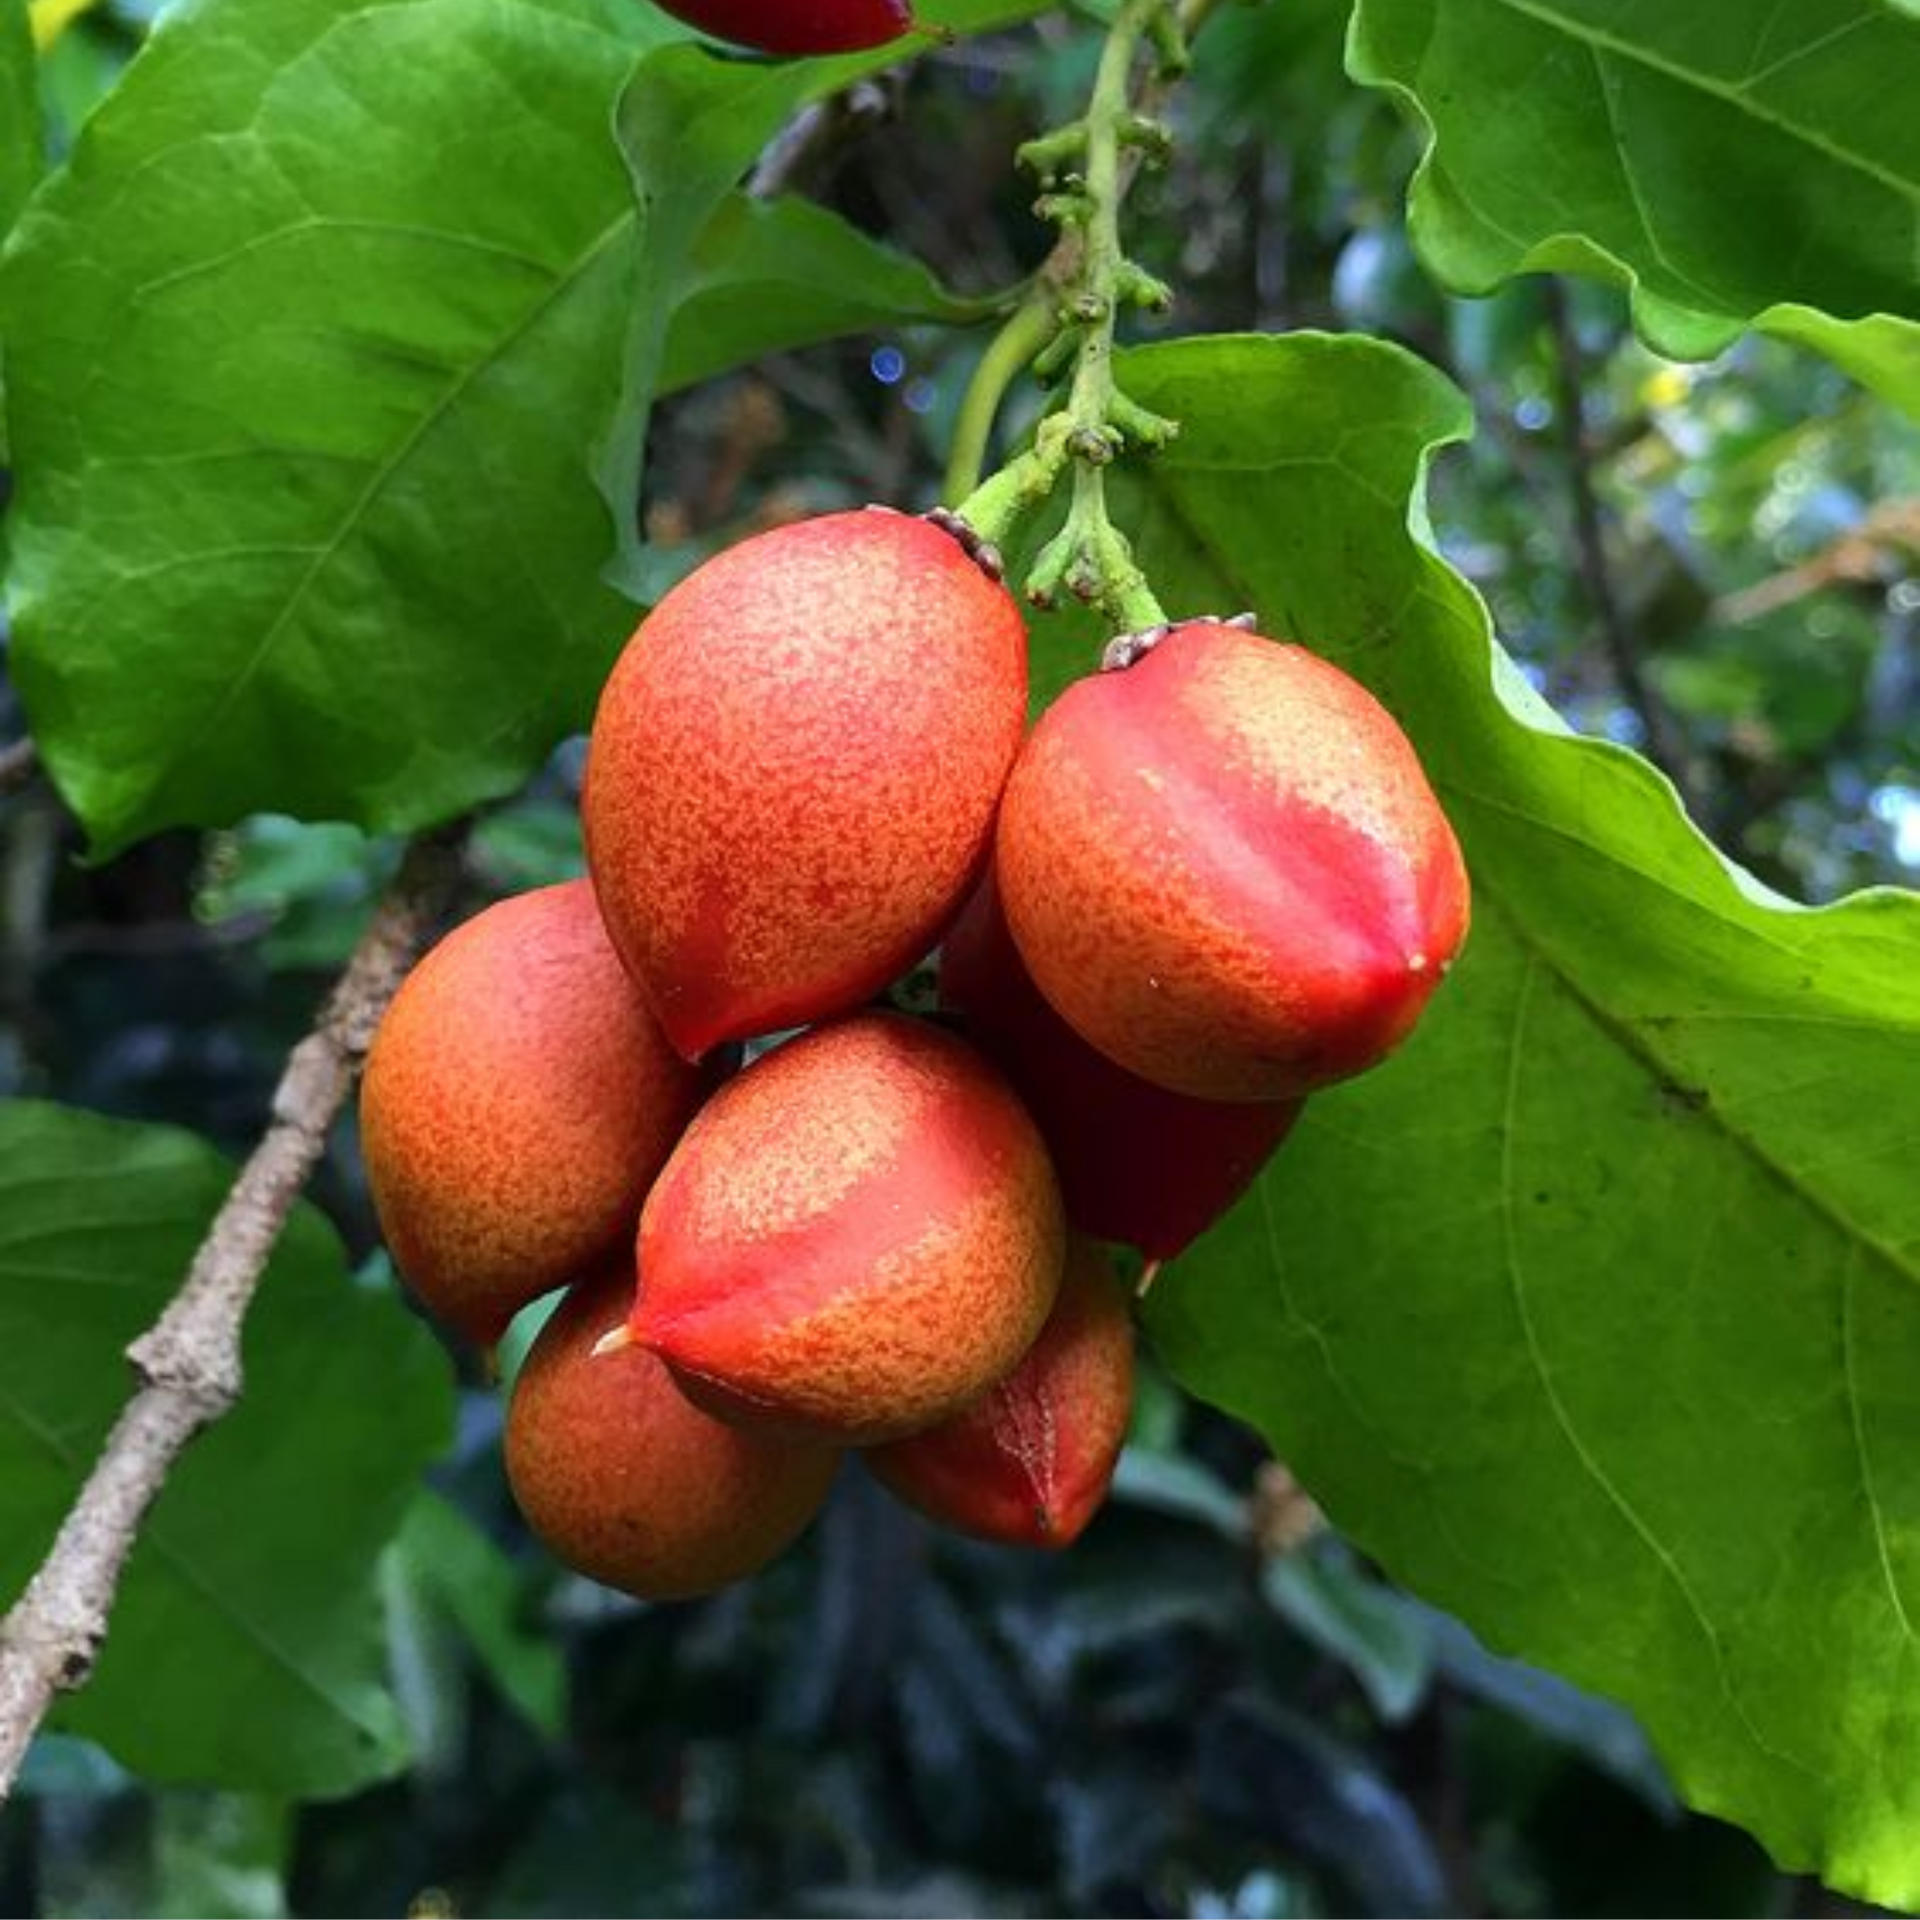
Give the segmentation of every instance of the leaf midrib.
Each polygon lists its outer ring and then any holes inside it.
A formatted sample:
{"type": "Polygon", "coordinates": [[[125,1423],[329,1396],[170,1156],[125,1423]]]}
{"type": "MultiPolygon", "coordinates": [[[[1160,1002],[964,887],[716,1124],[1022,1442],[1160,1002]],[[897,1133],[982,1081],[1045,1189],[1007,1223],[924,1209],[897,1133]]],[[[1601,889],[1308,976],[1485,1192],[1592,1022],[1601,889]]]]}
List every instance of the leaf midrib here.
{"type": "Polygon", "coordinates": [[[1920,184],[1901,178],[1870,157],[1851,150],[1824,133],[1789,118],[1762,103],[1740,87],[1687,68],[1651,50],[1586,23],[1568,20],[1540,0],[1489,0],[1494,4],[1564,35],[1594,53],[1603,52],[1642,67],[1727,105],[1883,185],[1902,199],[1920,209],[1920,184]]]}
{"type": "Polygon", "coordinates": [[[244,667],[227,681],[221,695],[195,729],[177,740],[174,751],[156,766],[155,777],[148,782],[138,805],[149,808],[222,723],[265,664],[307,596],[418,449],[481,378],[491,371],[586,275],[612,245],[635,225],[636,213],[629,205],[598,233],[513,322],[487,352],[475,358],[408,430],[394,450],[377,464],[326,543],[317,549],[250,653],[244,667]]]}
{"type": "MultiPolygon", "coordinates": [[[[1689,1085],[1687,1077],[1665,1059],[1642,1026],[1608,1008],[1503,899],[1499,890],[1476,875],[1476,887],[1494,903],[1506,928],[1530,961],[1543,966],[1595,1025],[1645,1070],[1657,1085],[1689,1085]]],[[[1735,1123],[1720,1099],[1710,1094],[1699,1116],[1834,1232],[1843,1246],[1860,1248],[1879,1258],[1894,1275],[1920,1286],[1920,1261],[1904,1259],[1900,1243],[1889,1243],[1860,1226],[1824,1194],[1801,1180],[1794,1171],[1765,1147],[1754,1132],[1735,1123]]],[[[1567,837],[1564,830],[1451,782],[1445,784],[1469,804],[1477,805],[1537,829],[1567,837]]],[[[1602,858],[1614,857],[1582,840],[1575,843],[1602,858]]],[[[1689,901],[1698,911],[1709,911],[1697,901],[1689,901]]],[[[1675,1016],[1675,1024],[1685,1026],[1685,1016],[1675,1016]]],[[[1648,878],[1638,868],[1630,870],[1639,878],[1648,878]]]]}
{"type": "Polygon", "coordinates": [[[1723,1698],[1747,1735],[1759,1749],[1786,1765],[1811,1773],[1805,1762],[1766,1739],[1734,1686],[1720,1629],[1695,1590],[1674,1548],[1668,1546],[1617,1483],[1577,1424],[1561,1393],[1535,1321],[1518,1250],[1515,1224],[1513,1155],[1517,1129],[1514,1122],[1524,1062],[1529,1015],[1537,978],[1559,978],[1552,960],[1519,937],[1527,959],[1510,1033],[1501,1130],[1500,1201],[1503,1241],[1502,1264],[1525,1351],[1549,1415],[1585,1476],[1651,1555],[1680,1598],[1707,1645],[1723,1698]]]}

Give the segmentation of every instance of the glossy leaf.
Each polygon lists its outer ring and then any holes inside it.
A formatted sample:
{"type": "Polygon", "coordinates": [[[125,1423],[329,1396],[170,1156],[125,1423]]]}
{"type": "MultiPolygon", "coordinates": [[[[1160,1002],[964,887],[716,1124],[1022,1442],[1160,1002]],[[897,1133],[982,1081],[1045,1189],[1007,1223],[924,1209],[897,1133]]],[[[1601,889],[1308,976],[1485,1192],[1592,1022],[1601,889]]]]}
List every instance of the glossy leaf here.
{"type": "Polygon", "coordinates": [[[667,386],[666,360],[676,287],[692,278],[692,253],[709,219],[720,209],[750,161],[819,83],[818,69],[842,63],[724,64],[695,48],[673,48],[641,61],[619,99],[614,122],[640,228],[639,275],[626,329],[622,392],[597,473],[617,542],[609,574],[631,599],[645,601],[654,583],[642,552],[639,517],[646,438],[653,403],[667,386]]]}
{"type": "MultiPolygon", "coordinates": [[[[640,234],[639,278],[627,331],[621,399],[597,466],[618,542],[608,575],[635,602],[656,598],[666,573],[642,544],[638,513],[650,411],[660,396],[733,362],[887,320],[983,318],[988,307],[945,296],[926,273],[816,208],[786,203],[751,211],[732,188],[788,116],[898,58],[897,46],[834,59],[767,63],[717,61],[695,49],[667,49],[641,61],[620,98],[614,122],[632,188],[640,234]]],[[[924,24],[960,32],[1010,24],[1042,9],[1036,0],[945,0],[916,12],[924,24]]]]}
{"type": "Polygon", "coordinates": [[[1149,1312],[1166,1357],[1190,1387],[1257,1424],[1345,1532],[1390,1571],[1508,1651],[1621,1700],[1645,1723],[1688,1799],[1757,1831],[1781,1859],[1883,1902],[1920,1898],[1920,1635],[1920,1190],[1912,1179],[1913,1090],[1920,1080],[1920,899],[1883,892],[1816,913],[1790,906],[1728,867],[1683,820],[1664,781],[1628,752],[1566,734],[1498,651],[1474,593],[1423,544],[1422,472],[1429,451],[1465,433],[1465,404],[1422,363],[1378,343],[1297,336],[1188,343],[1134,355],[1126,373],[1138,398],[1186,423],[1136,503],[1146,564],[1177,612],[1257,605],[1267,630],[1302,638],[1363,677],[1410,727],[1462,836],[1476,879],[1476,924],[1465,956],[1412,1042],[1383,1069],[1322,1096],[1245,1205],[1155,1289],[1149,1312]]]}
{"type": "Polygon", "coordinates": [[[82,134],[69,171],[38,199],[0,282],[19,485],[12,528],[18,681],[44,755],[102,853],[169,822],[221,823],[255,808],[407,828],[513,786],[580,713],[627,625],[623,608],[595,579],[607,534],[579,463],[610,402],[631,230],[604,118],[638,38],[672,32],[652,10],[611,0],[203,0],[172,13],[82,134]]]}
{"type": "Polygon", "coordinates": [[[1920,15],[1904,0],[1796,0],[1796,5],[1660,5],[1621,0],[1359,0],[1349,52],[1355,78],[1400,93],[1424,121],[1431,143],[1412,196],[1415,241],[1441,278],[1460,291],[1485,293],[1512,274],[1542,267],[1601,273],[1633,286],[1636,316],[1651,345],[1680,358],[1710,358],[1752,323],[1824,351],[1887,397],[1920,413],[1920,282],[1914,270],[1920,201],[1920,15]]]}
{"type": "MultiPolygon", "coordinates": [[[[245,1398],[235,1412],[198,1441],[171,1477],[136,1548],[94,1679],[59,1712],[58,1725],[97,1741],[122,1763],[154,1781],[217,1784],[281,1796],[338,1794],[394,1771],[407,1757],[384,1675],[373,1575],[376,1557],[404,1514],[421,1468],[445,1443],[451,1415],[445,1365],[432,1341],[390,1296],[355,1289],[328,1225],[304,1206],[294,1216],[247,1325],[245,1398]]],[[[0,1594],[10,1601],[39,1562],[131,1387],[123,1350],[169,1299],[231,1178],[231,1168],[191,1137],[26,1101],[0,1105],[0,1594]]]]}

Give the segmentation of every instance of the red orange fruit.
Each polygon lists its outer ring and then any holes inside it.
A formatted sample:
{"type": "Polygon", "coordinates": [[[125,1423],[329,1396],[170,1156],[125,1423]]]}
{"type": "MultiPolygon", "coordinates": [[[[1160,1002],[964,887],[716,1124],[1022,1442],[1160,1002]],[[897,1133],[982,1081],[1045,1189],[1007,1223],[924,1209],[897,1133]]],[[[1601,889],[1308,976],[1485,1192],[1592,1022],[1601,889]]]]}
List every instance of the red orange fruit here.
{"type": "Polygon", "coordinates": [[[883,45],[901,36],[912,27],[912,13],[905,0],[660,0],[665,10],[718,38],[776,55],[805,55],[847,52],[883,45]]]}
{"type": "Polygon", "coordinates": [[[639,1234],[640,1288],[630,1334],[659,1354],[700,1402],[738,1418],[863,1446],[936,1424],[1013,1368],[1045,1322],[1061,1281],[1065,1234],[1055,1179],[1034,1124],[1000,1076],[958,1038],[901,1016],[872,1014],[817,1029],[763,1056],[713,1098],[686,1134],[648,1199],[639,1234]]]}
{"type": "Polygon", "coordinates": [[[574,1287],[540,1333],[514,1386],[505,1438],[506,1466],[515,1498],[530,1525],[558,1558],[587,1576],[647,1599],[674,1599],[706,1594],[757,1571],[793,1541],[820,1510],[838,1465],[835,1451],[744,1433],[691,1405],[658,1358],[639,1349],[596,1355],[593,1346],[625,1311],[635,1283],[630,1263],[617,1263],[574,1287]]]}
{"type": "Polygon", "coordinates": [[[1460,947],[1470,917],[1466,870],[1455,838],[1410,743],[1388,711],[1349,675],[1305,650],[1222,625],[1195,622],[1175,629],[1128,666],[1077,683],[1041,718],[1008,784],[997,836],[997,875],[1014,939],[1040,990],[1081,1036],[1127,1070],[1174,1091],[1209,1100],[1287,1099],[1369,1068],[1405,1039],[1460,947]]]}
{"type": "Polygon", "coordinates": [[[371,1051],[360,1101],[363,1150],[387,1244],[411,1289],[434,1314],[483,1346],[496,1344],[514,1313],[626,1241],[648,1187],[698,1104],[705,1081],[671,1049],[611,949],[587,883],[574,881],[497,903],[449,934],[411,972],[381,1023],[371,1051]]]}
{"type": "Polygon", "coordinates": [[[1014,601],[949,535],[924,521],[872,508],[814,519],[747,540],[708,562],[659,602],[613,670],[595,720],[583,808],[591,871],[612,938],[678,1049],[694,1058],[721,1042],[805,1024],[857,1007],[930,949],[986,859],[996,805],[1023,732],[1027,682],[1024,626],[1014,601]]]}
{"type": "Polygon", "coordinates": [[[1126,1071],[1079,1037],[1036,988],[1011,937],[992,876],[988,877],[943,941],[939,977],[940,1000],[966,1016],[968,1036],[1005,1072],[1040,1127],[1056,1169],[1070,1226],[1098,1238],[1132,1246],[1157,1263],[1176,1257],[1221,1217],[1244,1192],[1298,1119],[1300,1102],[1216,1102],[1169,1091],[1126,1071]]]}
{"type": "Polygon", "coordinates": [[[1074,1542],[1103,1503],[1128,1429],[1133,1392],[1134,1336],[1128,1304],[1104,1253],[1093,1241],[1075,1237],[1059,1302],[1039,1337],[1014,1372],[975,1403],[939,1427],[866,1454],[871,1471],[900,1498],[943,1525],[1007,1544],[1060,1549],[1074,1542]]]}

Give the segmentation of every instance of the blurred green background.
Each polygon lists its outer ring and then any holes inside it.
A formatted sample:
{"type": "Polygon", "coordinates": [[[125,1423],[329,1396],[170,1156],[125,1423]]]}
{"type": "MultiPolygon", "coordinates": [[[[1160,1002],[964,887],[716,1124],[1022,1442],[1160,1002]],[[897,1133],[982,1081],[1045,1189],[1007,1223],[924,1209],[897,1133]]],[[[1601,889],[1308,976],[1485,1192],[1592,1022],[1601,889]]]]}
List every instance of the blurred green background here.
{"type": "MultiPolygon", "coordinates": [[[[1681,1811],[1641,1733],[1619,1709],[1483,1651],[1461,1627],[1387,1585],[1334,1536],[1255,1440],[1149,1372],[1113,1506],[1071,1556],[1036,1561],[934,1535],[851,1472],[805,1547],[748,1587],[702,1606],[644,1609],[562,1574],[531,1544],[504,1496],[497,1399],[463,1354],[458,1439],[383,1565],[383,1626],[418,1760],[391,1784],[332,1805],[147,1790],[83,1741],[44,1739],[0,1825],[0,1913],[917,1914],[1827,1913],[1859,1910],[1777,1872],[1741,1834],[1681,1811]]],[[[1437,468],[1432,514],[1443,551],[1479,586],[1523,669],[1577,727],[1651,751],[1722,847],[1784,893],[1813,902],[1920,870],[1920,441],[1826,363],[1756,338],[1707,368],[1666,364],[1633,342],[1621,299],[1595,286],[1526,281],[1482,303],[1440,294],[1408,250],[1402,212],[1416,142],[1388,102],[1343,80],[1337,0],[1290,0],[1218,19],[1180,106],[1177,161],[1135,199],[1137,250],[1181,289],[1178,330],[1356,328],[1401,339],[1471,393],[1479,437],[1437,468]]],[[[356,832],[260,818],[231,833],[168,835],[86,870],[71,822],[43,788],[0,809],[0,1090],[186,1125],[244,1151],[278,1068],[396,858],[356,832]]],[[[664,404],[653,423],[649,532],[681,564],[771,520],[867,499],[928,504],[980,337],[929,330],[782,357],[664,404]]],[[[927,58],[872,90],[799,184],[969,292],[1014,281],[1047,244],[1007,159],[1017,141],[1073,113],[1090,80],[1098,34],[1067,15],[927,58]]],[[[470,903],[579,871],[576,745],[477,831],[470,903]]],[[[152,7],[41,8],[47,109],[64,143],[139,43],[152,7]]],[[[313,1190],[378,1285],[388,1285],[349,1128],[313,1190]]],[[[0,738],[20,725],[0,680],[0,738]]]]}

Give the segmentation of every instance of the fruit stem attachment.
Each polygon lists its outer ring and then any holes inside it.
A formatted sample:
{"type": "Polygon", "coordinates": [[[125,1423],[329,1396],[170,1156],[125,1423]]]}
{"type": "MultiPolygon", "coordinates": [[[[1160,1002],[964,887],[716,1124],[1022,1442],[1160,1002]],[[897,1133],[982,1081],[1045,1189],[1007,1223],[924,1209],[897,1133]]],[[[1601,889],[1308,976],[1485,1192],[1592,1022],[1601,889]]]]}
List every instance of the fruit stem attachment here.
{"type": "Polygon", "coordinates": [[[1178,426],[1131,401],[1115,382],[1113,356],[1118,316],[1128,305],[1164,312],[1172,292],[1126,256],[1121,240],[1120,213],[1136,162],[1163,161],[1170,141],[1164,124],[1142,109],[1134,78],[1144,49],[1154,51],[1159,87],[1184,70],[1187,57],[1182,8],[1173,0],[1123,0],[1107,38],[1085,117],[1023,146],[1019,157],[1045,188],[1037,209],[1061,228],[1062,238],[1041,275],[1038,290],[991,346],[963,407],[964,428],[949,475],[949,499],[967,524],[996,545],[1051,495],[1070,466],[1075,484],[1065,524],[1036,560],[1026,585],[1029,598],[1042,607],[1054,605],[1062,588],[1098,608],[1119,628],[1158,625],[1165,617],[1106,506],[1105,469],[1126,452],[1162,448],[1178,426]],[[976,474],[991,420],[1015,372],[1014,354],[1023,353],[1042,377],[1073,369],[1066,403],[1042,423],[1030,448],[959,499],[964,484],[976,474]]]}

